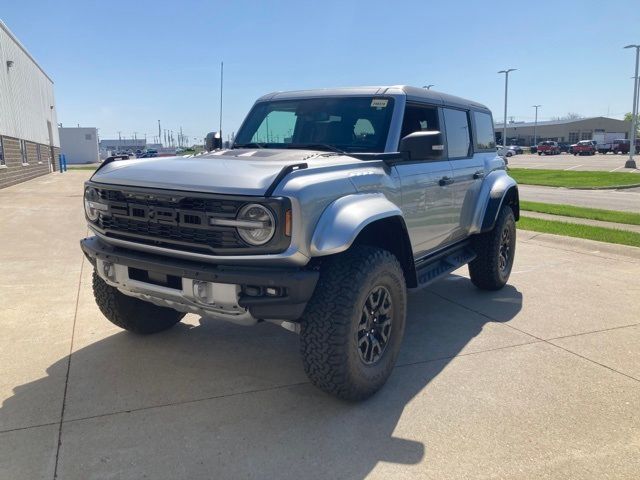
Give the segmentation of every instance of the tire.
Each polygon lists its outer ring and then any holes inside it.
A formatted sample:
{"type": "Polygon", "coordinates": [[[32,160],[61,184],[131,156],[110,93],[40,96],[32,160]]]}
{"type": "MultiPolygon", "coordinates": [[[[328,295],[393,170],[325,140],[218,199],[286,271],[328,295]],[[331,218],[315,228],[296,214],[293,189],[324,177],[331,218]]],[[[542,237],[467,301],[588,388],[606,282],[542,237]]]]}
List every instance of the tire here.
{"type": "Polygon", "coordinates": [[[484,290],[499,290],[507,283],[512,269],[516,246],[516,229],[514,213],[510,206],[502,206],[494,227],[491,231],[478,235],[474,240],[473,246],[477,256],[469,265],[469,272],[472,283],[477,287],[484,290]]]}
{"type": "Polygon", "coordinates": [[[396,257],[386,250],[365,246],[355,246],[345,253],[334,256],[322,265],[318,285],[302,319],[300,337],[302,358],[305,372],[314,385],[324,391],[345,400],[358,401],[369,397],[382,387],[391,373],[397,359],[404,333],[406,312],[406,285],[402,269],[396,257]],[[376,310],[376,317],[364,313],[368,301],[370,306],[379,301],[386,305],[376,310]],[[382,335],[385,331],[387,339],[380,352],[382,335]],[[383,296],[391,300],[388,305],[383,296]],[[389,321],[390,325],[379,326],[389,321]],[[377,350],[374,342],[378,342],[377,350]]]}
{"type": "Polygon", "coordinates": [[[542,154],[542,152],[537,152],[540,157],[542,154]]]}
{"type": "Polygon", "coordinates": [[[169,329],[181,320],[185,314],[166,307],[161,307],[123,294],[114,287],[108,285],[94,270],[93,275],[93,291],[96,302],[101,311],[108,320],[117,326],[131,332],[138,334],[151,334],[169,329]]]}

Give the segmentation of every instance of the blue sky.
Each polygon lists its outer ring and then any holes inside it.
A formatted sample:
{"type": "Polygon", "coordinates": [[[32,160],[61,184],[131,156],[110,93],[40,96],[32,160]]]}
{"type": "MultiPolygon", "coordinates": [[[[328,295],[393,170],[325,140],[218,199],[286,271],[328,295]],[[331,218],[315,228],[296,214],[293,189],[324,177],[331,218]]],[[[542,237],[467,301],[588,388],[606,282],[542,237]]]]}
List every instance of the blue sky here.
{"type": "Polygon", "coordinates": [[[637,1],[450,1],[288,1],[254,2],[238,0],[224,2],[188,0],[177,2],[146,1],[2,0],[1,17],[54,80],[59,121],[66,125],[98,126],[102,138],[117,138],[117,132],[155,135],[159,118],[165,127],[196,137],[219,128],[219,61],[225,61],[224,135],[236,129],[256,98],[271,91],[320,87],[385,84],[436,85],[434,89],[486,103],[502,119],[504,78],[495,72],[507,67],[519,69],[510,75],[509,114],[517,120],[533,120],[533,104],[543,104],[538,117],[542,120],[572,112],[587,116],[608,115],[619,118],[632,109],[634,55],[622,46],[640,42],[640,7],[637,1]]]}

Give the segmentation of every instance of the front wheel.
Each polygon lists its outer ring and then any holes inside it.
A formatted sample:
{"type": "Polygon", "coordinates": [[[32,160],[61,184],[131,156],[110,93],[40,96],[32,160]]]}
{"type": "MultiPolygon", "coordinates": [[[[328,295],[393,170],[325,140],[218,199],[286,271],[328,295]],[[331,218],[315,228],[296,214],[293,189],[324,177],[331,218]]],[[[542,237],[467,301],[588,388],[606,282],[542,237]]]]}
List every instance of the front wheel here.
{"type": "Polygon", "coordinates": [[[93,290],[96,303],[106,318],[115,325],[126,330],[139,334],[150,334],[169,329],[181,320],[185,314],[166,307],[161,307],[123,294],[114,287],[108,285],[94,270],[93,275],[93,290]]]}
{"type": "Polygon", "coordinates": [[[342,399],[354,401],[366,399],[381,388],[389,376],[396,362],[404,332],[406,312],[406,286],[402,269],[396,257],[386,250],[367,246],[355,246],[348,251],[330,258],[322,265],[320,277],[313,297],[309,303],[302,319],[300,337],[302,358],[305,371],[312,383],[319,388],[342,399]]]}
{"type": "Polygon", "coordinates": [[[510,206],[504,205],[500,211],[494,227],[491,231],[480,234],[475,238],[473,246],[477,256],[469,265],[469,272],[471,281],[476,287],[486,290],[497,290],[503,287],[508,281],[512,268],[515,254],[516,242],[516,227],[514,213],[510,206]]]}

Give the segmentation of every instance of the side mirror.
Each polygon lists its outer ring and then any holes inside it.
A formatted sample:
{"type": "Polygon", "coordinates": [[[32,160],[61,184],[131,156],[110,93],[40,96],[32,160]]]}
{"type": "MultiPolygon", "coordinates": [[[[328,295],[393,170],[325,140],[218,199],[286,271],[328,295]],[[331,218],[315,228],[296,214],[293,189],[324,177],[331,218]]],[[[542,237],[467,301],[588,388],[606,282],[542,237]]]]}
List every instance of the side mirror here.
{"type": "Polygon", "coordinates": [[[443,158],[444,152],[444,145],[442,132],[433,130],[435,131],[417,131],[410,134],[401,139],[400,144],[400,152],[408,157],[409,160],[439,160],[443,158]]]}

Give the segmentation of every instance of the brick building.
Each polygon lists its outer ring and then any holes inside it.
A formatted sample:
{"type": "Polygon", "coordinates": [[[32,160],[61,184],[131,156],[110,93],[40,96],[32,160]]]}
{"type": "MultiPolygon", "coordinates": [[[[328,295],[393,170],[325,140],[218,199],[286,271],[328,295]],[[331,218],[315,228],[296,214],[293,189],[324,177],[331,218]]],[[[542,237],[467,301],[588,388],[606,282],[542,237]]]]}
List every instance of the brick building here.
{"type": "Polygon", "coordinates": [[[56,168],[56,163],[60,150],[53,86],[53,82],[5,24],[0,19],[0,189],[45,174],[56,168]]]}

